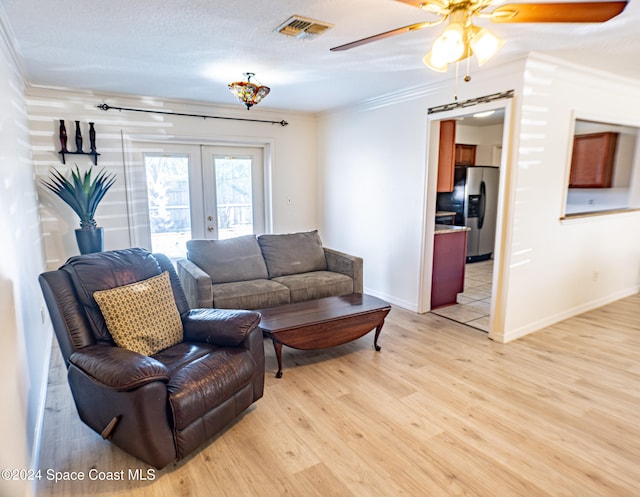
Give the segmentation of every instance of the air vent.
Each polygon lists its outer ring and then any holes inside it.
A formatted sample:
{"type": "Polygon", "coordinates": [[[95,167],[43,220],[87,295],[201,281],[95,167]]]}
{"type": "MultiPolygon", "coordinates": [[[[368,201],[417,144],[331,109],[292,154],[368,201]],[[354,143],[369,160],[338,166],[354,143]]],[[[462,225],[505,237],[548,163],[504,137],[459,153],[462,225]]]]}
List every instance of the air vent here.
{"type": "Polygon", "coordinates": [[[293,16],[276,28],[274,31],[284,35],[294,37],[300,39],[311,39],[320,35],[333,26],[334,25],[308,18],[297,16],[293,16]]]}

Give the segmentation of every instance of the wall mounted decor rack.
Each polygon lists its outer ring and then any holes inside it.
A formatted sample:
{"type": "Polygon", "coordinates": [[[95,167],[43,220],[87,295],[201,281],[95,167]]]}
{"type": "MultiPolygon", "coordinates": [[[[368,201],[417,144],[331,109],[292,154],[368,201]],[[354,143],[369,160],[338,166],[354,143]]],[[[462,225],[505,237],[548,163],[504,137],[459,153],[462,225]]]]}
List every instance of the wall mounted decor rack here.
{"type": "Polygon", "coordinates": [[[96,137],[94,123],[89,121],[89,132],[90,150],[85,152],[83,149],[83,140],[80,125],[80,121],[75,120],[75,139],[76,151],[68,151],[67,144],[68,137],[64,119],[59,119],[59,136],[61,147],[59,154],[61,154],[63,164],[66,164],[66,155],[85,155],[92,156],[94,164],[97,165],[99,154],[96,149],[96,137]]]}

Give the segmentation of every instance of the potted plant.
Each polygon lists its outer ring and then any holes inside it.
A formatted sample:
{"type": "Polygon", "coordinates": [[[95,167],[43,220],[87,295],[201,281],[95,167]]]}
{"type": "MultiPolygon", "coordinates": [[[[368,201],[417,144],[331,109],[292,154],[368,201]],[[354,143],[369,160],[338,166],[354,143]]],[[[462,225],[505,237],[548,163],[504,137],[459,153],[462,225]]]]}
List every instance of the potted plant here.
{"type": "Polygon", "coordinates": [[[81,254],[103,251],[103,228],[97,226],[94,216],[99,203],[115,181],[115,175],[106,173],[103,169],[94,176],[92,166],[82,174],[77,165],[71,171],[71,179],[67,178],[59,171],[54,168],[50,171],[49,181],[41,180],[42,184],[69,205],[80,218],[80,228],[75,230],[76,238],[81,254]]]}

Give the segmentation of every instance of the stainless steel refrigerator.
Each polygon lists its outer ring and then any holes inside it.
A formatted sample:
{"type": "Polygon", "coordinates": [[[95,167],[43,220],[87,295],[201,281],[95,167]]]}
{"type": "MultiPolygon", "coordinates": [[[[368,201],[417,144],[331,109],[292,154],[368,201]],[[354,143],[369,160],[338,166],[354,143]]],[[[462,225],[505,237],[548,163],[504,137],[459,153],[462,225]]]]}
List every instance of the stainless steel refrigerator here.
{"type": "Polygon", "coordinates": [[[454,177],[454,192],[438,193],[437,204],[437,211],[450,211],[456,213],[454,224],[471,228],[467,238],[467,262],[472,262],[490,259],[494,250],[497,213],[499,178],[499,168],[490,166],[456,166],[454,177]]]}

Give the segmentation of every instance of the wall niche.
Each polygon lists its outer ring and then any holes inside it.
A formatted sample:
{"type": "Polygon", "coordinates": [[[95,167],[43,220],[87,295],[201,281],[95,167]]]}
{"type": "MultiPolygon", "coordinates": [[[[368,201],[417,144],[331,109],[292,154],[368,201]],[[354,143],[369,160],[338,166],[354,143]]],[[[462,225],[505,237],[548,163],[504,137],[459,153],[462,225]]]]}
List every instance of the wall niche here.
{"type": "Polygon", "coordinates": [[[623,210],[638,207],[639,186],[635,185],[640,179],[640,154],[637,146],[640,129],[635,127],[612,123],[599,122],[583,119],[575,119],[571,153],[568,165],[569,169],[567,191],[564,216],[574,216],[623,210]]]}

